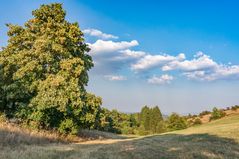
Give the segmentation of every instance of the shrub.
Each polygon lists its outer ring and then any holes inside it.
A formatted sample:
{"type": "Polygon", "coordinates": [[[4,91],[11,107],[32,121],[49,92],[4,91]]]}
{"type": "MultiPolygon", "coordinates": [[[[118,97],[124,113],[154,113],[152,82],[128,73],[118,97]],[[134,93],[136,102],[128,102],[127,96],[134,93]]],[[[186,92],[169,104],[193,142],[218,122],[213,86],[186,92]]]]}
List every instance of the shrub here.
{"type": "Polygon", "coordinates": [[[202,124],[202,121],[198,118],[196,118],[193,123],[193,125],[198,125],[202,124]]]}
{"type": "Polygon", "coordinates": [[[226,114],[224,111],[220,110],[215,107],[214,106],[212,113],[211,114],[210,121],[213,120],[219,119],[225,116],[226,114]]]}
{"type": "Polygon", "coordinates": [[[71,119],[67,119],[63,121],[62,121],[58,129],[60,133],[67,134],[77,134],[79,130],[79,126],[71,119]]]}
{"type": "Polygon", "coordinates": [[[239,110],[239,106],[237,105],[234,106],[233,107],[232,105],[231,110],[236,111],[238,108],[239,110]]]}
{"type": "Polygon", "coordinates": [[[167,128],[170,130],[178,130],[187,128],[187,121],[184,119],[186,118],[184,118],[179,115],[175,113],[174,113],[170,115],[167,121],[167,125],[168,123],[167,128]]]}
{"type": "Polygon", "coordinates": [[[167,131],[167,127],[165,121],[160,121],[157,125],[156,129],[156,133],[163,133],[167,131]]]}
{"type": "Polygon", "coordinates": [[[212,113],[209,111],[202,111],[199,115],[201,118],[202,116],[212,113]]]}
{"type": "Polygon", "coordinates": [[[142,136],[147,135],[149,135],[151,132],[147,130],[145,130],[145,127],[144,129],[143,125],[139,127],[138,130],[137,134],[142,136]]]}

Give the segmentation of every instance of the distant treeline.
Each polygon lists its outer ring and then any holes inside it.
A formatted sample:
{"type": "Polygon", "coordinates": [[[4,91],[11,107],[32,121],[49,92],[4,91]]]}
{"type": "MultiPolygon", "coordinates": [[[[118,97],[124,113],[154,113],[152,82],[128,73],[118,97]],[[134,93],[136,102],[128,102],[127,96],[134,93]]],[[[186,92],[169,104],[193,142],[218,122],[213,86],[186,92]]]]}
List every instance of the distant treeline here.
{"type": "Polygon", "coordinates": [[[105,108],[103,108],[100,114],[99,123],[95,125],[98,130],[105,131],[114,133],[125,134],[131,134],[144,135],[158,133],[162,133],[168,131],[183,129],[187,127],[187,122],[185,117],[181,117],[181,116],[175,113],[171,114],[167,119],[163,119],[162,113],[161,112],[158,106],[153,107],[151,108],[147,106],[144,106],[139,113],[122,113],[116,110],[111,111],[105,108]]]}
{"type": "Polygon", "coordinates": [[[225,111],[228,110],[236,111],[239,107],[238,105],[230,107],[225,108],[227,109],[219,109],[215,107],[210,111],[203,111],[197,115],[192,115],[190,114],[185,116],[181,116],[177,113],[173,113],[165,118],[163,118],[162,114],[158,106],[152,107],[144,106],[139,113],[123,113],[116,110],[111,111],[105,108],[101,110],[99,121],[96,127],[98,130],[122,134],[129,134],[144,135],[151,134],[160,133],[177,130],[184,129],[191,126],[202,124],[201,118],[205,115],[210,115],[210,121],[222,118],[226,115],[225,111]]]}

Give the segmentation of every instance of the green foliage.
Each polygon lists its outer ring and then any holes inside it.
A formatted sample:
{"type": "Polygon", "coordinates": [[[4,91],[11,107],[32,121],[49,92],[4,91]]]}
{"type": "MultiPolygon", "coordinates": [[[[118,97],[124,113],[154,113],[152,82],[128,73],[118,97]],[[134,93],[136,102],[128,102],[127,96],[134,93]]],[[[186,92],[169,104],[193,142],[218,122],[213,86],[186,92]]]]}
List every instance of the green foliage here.
{"type": "Polygon", "coordinates": [[[8,33],[9,39],[8,44],[0,53],[0,88],[1,92],[0,99],[0,111],[5,113],[9,117],[19,117],[31,123],[35,123],[37,127],[46,129],[53,128],[59,128],[60,132],[75,133],[77,128],[93,128],[97,120],[97,116],[100,108],[101,102],[100,98],[86,92],[85,87],[88,82],[88,70],[93,67],[92,58],[86,54],[89,49],[83,38],[83,33],[81,32],[77,23],[70,23],[65,20],[65,12],[60,4],[56,4],[43,5],[38,9],[32,12],[33,18],[26,22],[24,27],[16,25],[8,24],[9,29],[8,33]]]}
{"type": "Polygon", "coordinates": [[[114,133],[125,134],[133,134],[135,133],[135,129],[137,126],[137,122],[135,116],[135,114],[129,114],[118,112],[117,110],[113,110],[111,111],[105,108],[102,108],[100,114],[100,122],[98,125],[97,129],[101,130],[102,131],[106,131],[114,133]]]}
{"type": "Polygon", "coordinates": [[[161,112],[158,106],[152,107],[154,108],[149,108],[148,106],[144,106],[141,111],[139,121],[140,119],[140,125],[138,130],[140,135],[143,135],[155,133],[161,133],[166,131],[165,126],[161,112]]]}
{"type": "Polygon", "coordinates": [[[226,115],[224,111],[222,110],[220,110],[215,107],[214,106],[212,113],[211,114],[210,121],[213,120],[219,119],[225,116],[226,115]]]}
{"type": "Polygon", "coordinates": [[[201,118],[202,116],[212,113],[209,111],[202,111],[199,115],[201,118]]]}
{"type": "Polygon", "coordinates": [[[184,117],[182,117],[179,115],[175,113],[172,113],[169,117],[167,121],[167,127],[170,131],[183,129],[187,128],[187,122],[184,117]]]}
{"type": "Polygon", "coordinates": [[[71,119],[65,119],[67,120],[63,120],[60,124],[59,128],[59,132],[67,134],[76,134],[78,131],[79,127],[80,126],[75,123],[77,122],[75,122],[71,119]]]}
{"type": "Polygon", "coordinates": [[[166,131],[166,126],[164,121],[163,120],[162,115],[158,107],[150,108],[146,106],[144,108],[143,106],[141,113],[136,113],[130,114],[118,112],[117,110],[113,110],[111,111],[105,108],[101,109],[100,114],[100,121],[97,127],[98,130],[111,132],[115,133],[126,134],[134,134],[145,135],[155,133],[161,133],[166,131]]]}
{"type": "Polygon", "coordinates": [[[157,123],[155,134],[156,133],[163,133],[167,131],[167,126],[164,120],[162,120],[157,123]]]}
{"type": "Polygon", "coordinates": [[[149,129],[153,132],[151,133],[158,133],[158,130],[162,129],[159,127],[162,126],[163,126],[162,123],[163,120],[161,112],[158,106],[155,107],[151,109],[151,113],[149,114],[151,114],[150,125],[151,128],[149,129]]]}
{"type": "Polygon", "coordinates": [[[202,121],[198,118],[196,118],[193,123],[193,125],[198,125],[202,124],[202,121]]]}
{"type": "Polygon", "coordinates": [[[239,110],[239,106],[237,105],[234,106],[233,107],[232,105],[231,110],[236,111],[238,108],[239,110]]]}
{"type": "Polygon", "coordinates": [[[6,122],[7,120],[6,116],[4,115],[6,114],[0,113],[0,122],[6,122]]]}
{"type": "Polygon", "coordinates": [[[140,125],[142,125],[143,130],[148,131],[150,130],[150,119],[151,115],[150,112],[150,108],[146,106],[145,106],[141,109],[140,118],[140,125]]]}

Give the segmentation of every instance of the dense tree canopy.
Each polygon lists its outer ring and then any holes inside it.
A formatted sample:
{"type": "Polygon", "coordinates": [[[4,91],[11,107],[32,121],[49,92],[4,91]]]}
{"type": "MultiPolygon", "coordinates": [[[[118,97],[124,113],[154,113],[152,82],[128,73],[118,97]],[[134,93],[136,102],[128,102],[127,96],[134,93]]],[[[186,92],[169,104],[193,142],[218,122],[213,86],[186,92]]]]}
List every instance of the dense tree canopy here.
{"type": "Polygon", "coordinates": [[[100,98],[86,92],[85,87],[88,81],[88,70],[93,67],[92,58],[86,53],[90,50],[84,40],[83,35],[77,23],[70,23],[65,20],[65,14],[61,4],[57,4],[43,5],[38,9],[32,12],[33,18],[26,22],[24,26],[8,24],[9,29],[8,34],[9,37],[8,44],[0,53],[0,87],[1,91],[0,100],[0,110],[5,113],[9,117],[18,117],[26,120],[30,123],[33,122],[37,127],[50,128],[57,127],[60,131],[65,132],[75,133],[78,128],[93,127],[98,112],[100,108],[101,102],[100,98]]]}
{"type": "Polygon", "coordinates": [[[169,117],[167,121],[167,126],[169,130],[178,130],[187,128],[187,122],[185,118],[183,117],[182,117],[176,113],[172,113],[169,117]]]}
{"type": "Polygon", "coordinates": [[[158,106],[152,107],[154,108],[149,108],[148,106],[144,106],[141,110],[140,115],[138,116],[140,116],[139,120],[140,124],[139,134],[143,134],[160,133],[166,131],[165,128],[166,130],[165,126],[161,112],[158,106]]]}

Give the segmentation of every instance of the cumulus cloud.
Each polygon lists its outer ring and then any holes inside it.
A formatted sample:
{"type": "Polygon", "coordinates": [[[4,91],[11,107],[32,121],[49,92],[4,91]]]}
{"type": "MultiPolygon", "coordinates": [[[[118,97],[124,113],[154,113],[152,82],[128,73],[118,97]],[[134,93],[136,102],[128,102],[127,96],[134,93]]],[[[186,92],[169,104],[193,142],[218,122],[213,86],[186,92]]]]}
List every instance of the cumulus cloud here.
{"type": "Polygon", "coordinates": [[[142,51],[136,51],[128,49],[124,50],[119,51],[119,54],[111,59],[114,61],[118,61],[123,60],[129,61],[128,62],[136,60],[146,55],[146,53],[142,51]]]}
{"type": "Polygon", "coordinates": [[[108,80],[113,81],[123,81],[128,79],[124,76],[118,75],[107,75],[103,76],[108,80]]]}
{"type": "MultiPolygon", "coordinates": [[[[178,71],[188,79],[192,80],[207,81],[212,81],[222,79],[239,79],[239,65],[232,65],[231,63],[225,64],[220,64],[215,61],[209,56],[200,51],[194,55],[193,59],[186,59],[185,53],[181,53],[175,56],[168,54],[153,54],[147,53],[143,51],[136,51],[131,48],[139,45],[138,40],[126,41],[119,41],[105,40],[108,39],[118,39],[118,37],[113,35],[104,33],[99,30],[95,29],[87,29],[83,30],[83,33],[100,38],[93,43],[88,43],[91,50],[89,53],[93,58],[95,66],[92,72],[103,75],[106,74],[110,74],[103,77],[107,79],[112,81],[117,80],[126,80],[125,76],[111,75],[122,69],[127,69],[129,68],[133,71],[139,73],[142,71],[148,71],[157,68],[160,70],[165,72],[170,71],[178,71]]],[[[170,83],[174,78],[166,74],[161,76],[154,76],[147,81],[150,83],[159,84],[163,84],[170,83]]]]}
{"type": "Polygon", "coordinates": [[[146,53],[142,51],[135,51],[128,49],[126,50],[119,51],[123,54],[123,55],[128,57],[137,58],[143,57],[146,53]]]}
{"type": "Polygon", "coordinates": [[[132,47],[139,45],[137,41],[135,40],[129,41],[131,42],[126,41],[122,41],[118,42],[111,41],[97,40],[96,42],[92,44],[88,43],[88,44],[90,48],[91,49],[90,54],[96,55],[97,54],[104,53],[108,53],[124,50],[129,48],[132,47]]]}
{"type": "Polygon", "coordinates": [[[239,65],[225,65],[219,64],[212,59],[211,60],[210,56],[206,55],[202,52],[198,52],[195,56],[194,54],[194,59],[190,60],[179,61],[175,60],[170,62],[162,67],[163,72],[164,71],[179,70],[183,72],[182,74],[186,76],[187,78],[192,80],[207,81],[212,81],[222,79],[238,79],[239,77],[239,65]]]}
{"type": "MultiPolygon", "coordinates": [[[[131,65],[131,69],[137,72],[144,70],[150,70],[154,68],[158,68],[165,72],[168,71],[172,71],[176,70],[181,71],[184,76],[191,80],[206,81],[211,81],[223,79],[239,79],[239,65],[232,65],[228,64],[228,65],[219,64],[216,62],[209,56],[200,51],[195,54],[193,59],[189,60],[186,59],[185,54],[181,53],[177,56],[173,56],[165,54],[163,55],[156,55],[146,54],[142,55],[137,62],[131,65]]],[[[154,76],[147,81],[150,83],[161,83],[163,81],[161,77],[158,77],[154,76]]],[[[164,76],[167,77],[169,76],[164,76]]]]}
{"type": "Polygon", "coordinates": [[[165,75],[157,76],[155,75],[147,80],[149,82],[147,83],[156,84],[162,85],[165,84],[170,84],[173,79],[174,79],[173,76],[167,75],[169,74],[163,74],[165,75]]]}
{"type": "Polygon", "coordinates": [[[184,75],[189,79],[193,80],[206,81],[211,81],[227,79],[239,79],[239,65],[228,66],[224,65],[217,65],[214,69],[210,70],[211,69],[207,69],[199,71],[185,72],[182,74],[184,75]]]}
{"type": "Polygon", "coordinates": [[[176,70],[176,69],[184,71],[195,71],[205,69],[211,69],[216,67],[217,65],[217,63],[213,61],[210,57],[211,56],[206,55],[201,52],[199,52],[194,56],[195,58],[191,60],[186,60],[182,61],[174,60],[163,66],[162,69],[164,71],[176,70]]]}
{"type": "Polygon", "coordinates": [[[86,29],[82,31],[83,33],[91,36],[97,37],[103,39],[118,39],[118,36],[117,36],[110,34],[103,33],[102,31],[95,29],[86,29]]]}
{"type": "Polygon", "coordinates": [[[136,62],[138,63],[132,64],[131,69],[135,71],[138,71],[147,70],[155,67],[162,66],[170,62],[175,61],[180,61],[185,59],[185,55],[182,53],[181,53],[177,56],[173,56],[165,54],[163,55],[151,55],[149,54],[145,56],[138,61],[136,62]]]}

